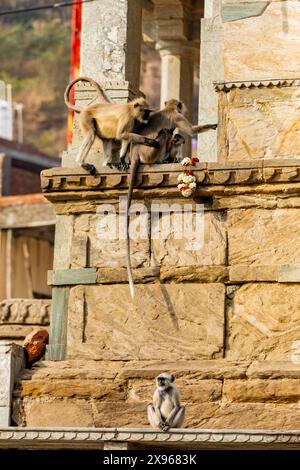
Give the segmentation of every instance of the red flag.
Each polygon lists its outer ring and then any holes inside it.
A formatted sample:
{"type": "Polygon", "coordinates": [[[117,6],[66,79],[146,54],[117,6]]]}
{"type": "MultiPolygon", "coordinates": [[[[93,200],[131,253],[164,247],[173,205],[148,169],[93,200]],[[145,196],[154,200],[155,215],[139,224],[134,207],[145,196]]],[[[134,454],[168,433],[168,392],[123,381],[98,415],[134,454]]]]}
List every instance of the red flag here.
{"type": "MultiPolygon", "coordinates": [[[[79,76],[80,66],[80,53],[81,39],[82,17],[82,2],[78,1],[73,5],[72,10],[72,21],[71,44],[71,49],[70,72],[70,80],[73,80],[79,76]]],[[[73,120],[74,112],[70,110],[68,118],[68,145],[72,144],[72,138],[73,120]]],[[[74,98],[74,87],[71,91],[70,96],[71,100],[75,99],[74,98]]]]}

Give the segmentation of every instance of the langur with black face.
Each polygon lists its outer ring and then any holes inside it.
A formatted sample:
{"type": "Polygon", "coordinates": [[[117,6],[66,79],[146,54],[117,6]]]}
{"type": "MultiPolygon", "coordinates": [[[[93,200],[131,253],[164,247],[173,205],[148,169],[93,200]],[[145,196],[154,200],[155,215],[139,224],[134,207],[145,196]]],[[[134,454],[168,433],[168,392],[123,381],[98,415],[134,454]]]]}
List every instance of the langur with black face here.
{"type": "Polygon", "coordinates": [[[148,405],[147,410],[148,418],[150,425],[154,428],[164,430],[162,431],[167,431],[171,428],[179,428],[183,423],[185,416],[185,407],[180,404],[180,396],[178,390],[174,387],[173,383],[175,379],[174,376],[167,373],[161,373],[156,379],[156,389],[153,396],[153,405],[148,405]]]}

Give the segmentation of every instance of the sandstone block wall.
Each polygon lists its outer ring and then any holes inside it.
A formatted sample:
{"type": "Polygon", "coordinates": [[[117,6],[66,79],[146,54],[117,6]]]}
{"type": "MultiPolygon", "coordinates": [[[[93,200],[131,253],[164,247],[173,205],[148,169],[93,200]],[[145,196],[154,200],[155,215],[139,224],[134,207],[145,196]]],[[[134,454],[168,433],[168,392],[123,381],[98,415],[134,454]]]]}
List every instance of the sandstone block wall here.
{"type": "Polygon", "coordinates": [[[135,427],[147,425],[146,406],[151,400],[155,376],[164,370],[174,373],[187,410],[186,427],[284,429],[299,428],[300,332],[299,326],[300,280],[299,243],[300,202],[298,196],[300,177],[298,159],[277,161],[198,165],[193,172],[202,183],[194,199],[183,199],[174,185],[180,168],[171,165],[153,169],[143,168],[139,174],[139,187],[135,192],[135,202],[144,202],[148,208],[153,201],[190,205],[194,211],[198,202],[204,204],[204,223],[203,246],[193,251],[185,249],[189,239],[178,240],[172,230],[160,239],[150,240],[151,217],[142,214],[141,225],[147,237],[132,241],[132,251],[136,293],[135,302],[131,300],[127,283],[124,240],[107,241],[99,237],[99,206],[110,203],[118,210],[118,197],[126,192],[127,176],[108,170],[99,178],[91,179],[75,170],[50,170],[43,174],[47,197],[54,203],[58,216],[54,270],[49,278],[55,290],[63,293],[63,304],[53,301],[52,316],[58,311],[66,327],[66,357],[62,362],[46,361],[23,373],[15,389],[13,419],[18,425],[105,426],[128,426],[135,427]]]}

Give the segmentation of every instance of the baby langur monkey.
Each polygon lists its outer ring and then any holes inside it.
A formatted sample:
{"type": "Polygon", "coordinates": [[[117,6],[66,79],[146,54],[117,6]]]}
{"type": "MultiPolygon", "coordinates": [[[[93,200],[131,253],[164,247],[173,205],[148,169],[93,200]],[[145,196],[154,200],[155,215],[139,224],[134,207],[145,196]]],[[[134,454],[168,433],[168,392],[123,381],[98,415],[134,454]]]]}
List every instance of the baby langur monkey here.
{"type": "Polygon", "coordinates": [[[121,141],[120,159],[124,159],[130,142],[157,148],[159,147],[157,142],[153,139],[134,133],[134,129],[137,123],[147,125],[151,111],[148,104],[144,98],[138,98],[128,103],[112,103],[106,94],[97,82],[87,77],[79,77],[69,83],[65,91],[64,98],[67,107],[80,114],[79,120],[81,129],[84,139],[78,152],[76,160],[82,167],[92,175],[96,175],[96,168],[92,165],[84,162],[94,142],[96,135],[102,140],[105,160],[103,166],[111,166],[112,146],[114,140],[121,141]],[[96,90],[96,96],[89,105],[81,109],[76,106],[71,104],[69,98],[71,88],[79,81],[89,82],[96,90]],[[106,102],[96,104],[92,104],[94,100],[100,97],[106,102]]]}
{"type": "Polygon", "coordinates": [[[181,134],[177,133],[175,133],[171,138],[168,144],[167,143],[166,155],[163,161],[163,163],[176,163],[180,162],[183,158],[182,151],[182,147],[185,143],[185,139],[184,138],[181,134]]]}
{"type": "Polygon", "coordinates": [[[175,379],[174,376],[167,373],[162,373],[156,377],[156,384],[157,386],[153,396],[153,405],[148,405],[147,410],[148,418],[150,425],[154,428],[159,428],[167,432],[169,428],[179,428],[183,423],[185,416],[185,407],[180,405],[180,396],[178,390],[172,385],[175,379]]]}

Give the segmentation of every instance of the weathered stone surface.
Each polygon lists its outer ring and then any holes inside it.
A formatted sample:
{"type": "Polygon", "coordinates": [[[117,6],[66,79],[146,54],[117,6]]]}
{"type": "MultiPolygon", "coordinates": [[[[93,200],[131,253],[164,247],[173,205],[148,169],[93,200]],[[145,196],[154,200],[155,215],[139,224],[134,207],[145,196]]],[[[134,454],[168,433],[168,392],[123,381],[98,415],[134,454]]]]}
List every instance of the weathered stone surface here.
{"type": "Polygon", "coordinates": [[[77,360],[65,361],[44,361],[34,364],[33,368],[24,370],[21,376],[21,380],[35,380],[39,381],[66,380],[72,380],[76,379],[81,380],[88,380],[101,379],[103,382],[114,379],[120,371],[124,367],[125,363],[121,362],[110,362],[75,359],[77,360]]]}
{"type": "MultiPolygon", "coordinates": [[[[121,402],[105,402],[92,399],[92,403],[82,399],[49,399],[37,398],[33,399],[25,398],[22,403],[17,399],[14,403],[14,417],[20,426],[21,422],[29,426],[40,426],[44,427],[57,426],[63,426],[86,427],[90,426],[103,427],[137,427],[148,426],[146,410],[148,401],[135,403],[121,402]]],[[[295,404],[277,403],[234,403],[201,402],[192,404],[186,403],[186,417],[183,428],[228,429],[298,429],[300,425],[300,413],[295,404]]]]}
{"type": "MultiPolygon", "coordinates": [[[[201,232],[197,230],[197,234],[192,236],[181,236],[176,239],[176,233],[174,229],[176,222],[176,214],[166,214],[161,216],[161,221],[170,216],[171,224],[171,229],[169,235],[165,236],[162,227],[161,223],[158,230],[158,239],[152,240],[152,259],[154,263],[165,267],[174,266],[180,267],[191,266],[202,266],[221,265],[225,264],[226,256],[226,234],[224,224],[224,216],[222,212],[206,212],[204,216],[203,237],[201,240],[201,232]]],[[[177,219],[179,224],[181,219],[177,219]]]]}
{"type": "MultiPolygon", "coordinates": [[[[195,379],[201,380],[206,379],[240,378],[246,377],[246,372],[249,365],[249,362],[230,361],[223,359],[219,359],[217,360],[206,360],[184,361],[176,361],[172,362],[168,361],[164,361],[163,365],[164,369],[173,373],[178,378],[185,378],[189,382],[195,379]]],[[[133,361],[123,367],[119,372],[120,377],[128,379],[141,378],[154,380],[157,375],[162,372],[162,365],[161,361],[146,363],[133,361]]]]}
{"type": "Polygon", "coordinates": [[[224,321],[224,298],[225,290],[223,284],[203,284],[199,285],[186,283],[179,290],[177,285],[136,285],[135,303],[131,302],[128,286],[123,285],[75,287],[71,289],[69,307],[68,344],[68,357],[86,355],[90,358],[121,360],[135,359],[144,360],[165,360],[212,358],[221,354],[223,347],[224,321]]]}
{"type": "Polygon", "coordinates": [[[23,346],[26,351],[26,361],[28,365],[32,365],[33,363],[38,361],[44,356],[46,348],[46,344],[48,343],[49,337],[48,331],[44,329],[35,329],[28,335],[26,337],[23,343],[23,346]]]}
{"type": "Polygon", "coordinates": [[[232,360],[262,359],[271,360],[291,360],[293,344],[299,337],[300,320],[299,316],[300,302],[300,285],[260,283],[262,284],[246,284],[234,291],[232,300],[228,312],[227,352],[226,357],[232,360]]]}
{"type": "Polygon", "coordinates": [[[262,266],[300,263],[300,209],[276,209],[272,211],[265,209],[249,209],[234,210],[229,211],[228,224],[229,262],[230,265],[262,265],[262,266]]]}
{"type": "MultiPolygon", "coordinates": [[[[49,399],[42,397],[44,398],[26,399],[23,400],[23,413],[19,413],[19,419],[23,418],[25,420],[26,426],[53,427],[65,426],[66,427],[87,427],[94,426],[92,408],[92,404],[83,399],[70,400],[64,399],[49,399]]],[[[17,410],[15,410],[15,416],[18,416],[17,410]]]]}
{"type": "Polygon", "coordinates": [[[229,267],[229,280],[232,282],[238,282],[261,281],[278,281],[278,266],[268,266],[238,265],[229,267]]]}
{"type": "Polygon", "coordinates": [[[32,369],[23,370],[21,380],[37,381],[70,380],[88,380],[86,381],[101,380],[102,382],[114,380],[119,381],[138,379],[141,380],[149,379],[153,385],[156,376],[164,369],[173,373],[178,381],[184,378],[190,382],[193,380],[235,378],[246,378],[246,374],[250,362],[232,361],[225,359],[210,360],[164,361],[163,364],[159,361],[130,361],[130,363],[122,361],[96,361],[77,358],[73,360],[67,360],[55,362],[46,360],[35,364],[32,369]]]}
{"type": "Polygon", "coordinates": [[[290,378],[295,378],[300,379],[300,361],[297,363],[292,362],[292,356],[291,360],[285,361],[255,361],[252,363],[247,371],[247,376],[250,378],[263,378],[267,379],[290,378]]]}
{"type": "Polygon", "coordinates": [[[87,268],[88,242],[88,234],[84,231],[78,231],[74,233],[72,242],[71,255],[70,254],[71,260],[71,268],[87,268]]]}
{"type": "Polygon", "coordinates": [[[94,417],[94,422],[96,427],[113,427],[120,426],[124,427],[149,426],[146,409],[149,402],[145,401],[141,403],[113,402],[95,402],[93,411],[94,417]]]}
{"type": "Polygon", "coordinates": [[[124,384],[100,381],[79,379],[69,380],[34,380],[23,380],[17,387],[14,392],[14,396],[26,397],[27,396],[32,398],[39,397],[44,397],[48,396],[61,398],[65,397],[88,398],[95,398],[99,400],[115,401],[120,400],[120,401],[125,400],[125,389],[124,384]]]}
{"type": "MultiPolygon", "coordinates": [[[[89,243],[89,258],[91,267],[117,268],[126,267],[126,243],[123,229],[119,230],[119,216],[114,214],[108,215],[102,215],[98,214],[90,220],[89,243]],[[115,234],[104,237],[100,232],[102,222],[116,230],[115,234]]],[[[138,217],[140,228],[137,228],[137,238],[131,240],[131,261],[134,268],[149,266],[150,260],[149,231],[150,226],[149,223],[148,214],[143,214],[138,217]]],[[[136,217],[132,217],[131,225],[132,227],[136,217]]],[[[123,215],[123,224],[125,219],[123,215]]]]}
{"type": "Polygon", "coordinates": [[[270,401],[275,402],[298,402],[300,398],[300,379],[262,380],[257,379],[255,380],[225,380],[223,387],[223,397],[229,401],[246,402],[266,402],[270,401]]]}
{"type": "Polygon", "coordinates": [[[224,266],[211,266],[197,267],[199,266],[180,267],[178,268],[173,266],[169,267],[167,266],[160,269],[160,279],[165,282],[172,281],[177,283],[186,282],[224,282],[228,281],[228,268],[224,266]]]}
{"type": "Polygon", "coordinates": [[[193,404],[188,407],[185,420],[184,427],[195,428],[199,427],[209,429],[219,428],[220,429],[298,429],[300,425],[300,412],[295,404],[271,403],[225,403],[220,405],[216,403],[207,403],[203,404],[193,404]]]}
{"type": "MultiPolygon", "coordinates": [[[[126,268],[99,268],[97,271],[97,283],[103,284],[124,283],[128,284],[128,274],[126,268]]],[[[142,283],[153,282],[159,278],[160,272],[159,267],[140,268],[133,271],[135,282],[142,283]]]]}
{"type": "MultiPolygon", "coordinates": [[[[213,402],[221,399],[222,393],[222,380],[199,380],[191,379],[187,382],[186,378],[181,378],[176,381],[175,385],[178,389],[180,393],[182,401],[186,403],[213,402]]],[[[128,384],[127,401],[135,403],[138,402],[144,402],[145,398],[149,398],[150,403],[155,388],[154,384],[149,381],[141,380],[136,380],[134,381],[130,380],[128,384]]]]}
{"type": "Polygon", "coordinates": [[[73,233],[74,215],[57,215],[57,219],[55,229],[55,247],[54,254],[53,269],[67,269],[70,267],[71,259],[72,239],[73,233]]]}
{"type": "Polygon", "coordinates": [[[283,12],[282,2],[271,2],[268,7],[261,16],[249,18],[223,24],[225,80],[238,80],[246,78],[253,79],[258,78],[279,78],[277,77],[292,78],[297,77],[300,64],[300,39],[298,35],[300,16],[300,12],[298,3],[293,1],[287,1],[283,12]],[[255,49],[255,54],[250,53],[255,49]],[[237,43],[240,47],[235,47],[237,43]]]}
{"type": "Polygon", "coordinates": [[[299,104],[300,90],[299,86],[292,87],[232,89],[227,93],[220,97],[220,107],[225,118],[220,129],[220,159],[227,161],[236,161],[266,158],[299,158],[300,133],[299,116],[299,104]],[[284,115],[284,119],[277,118],[284,115]]]}
{"type": "Polygon", "coordinates": [[[294,282],[299,283],[300,281],[300,265],[295,264],[291,264],[289,265],[284,265],[279,268],[278,277],[278,281],[281,282],[289,282],[293,283],[294,282]]]}

